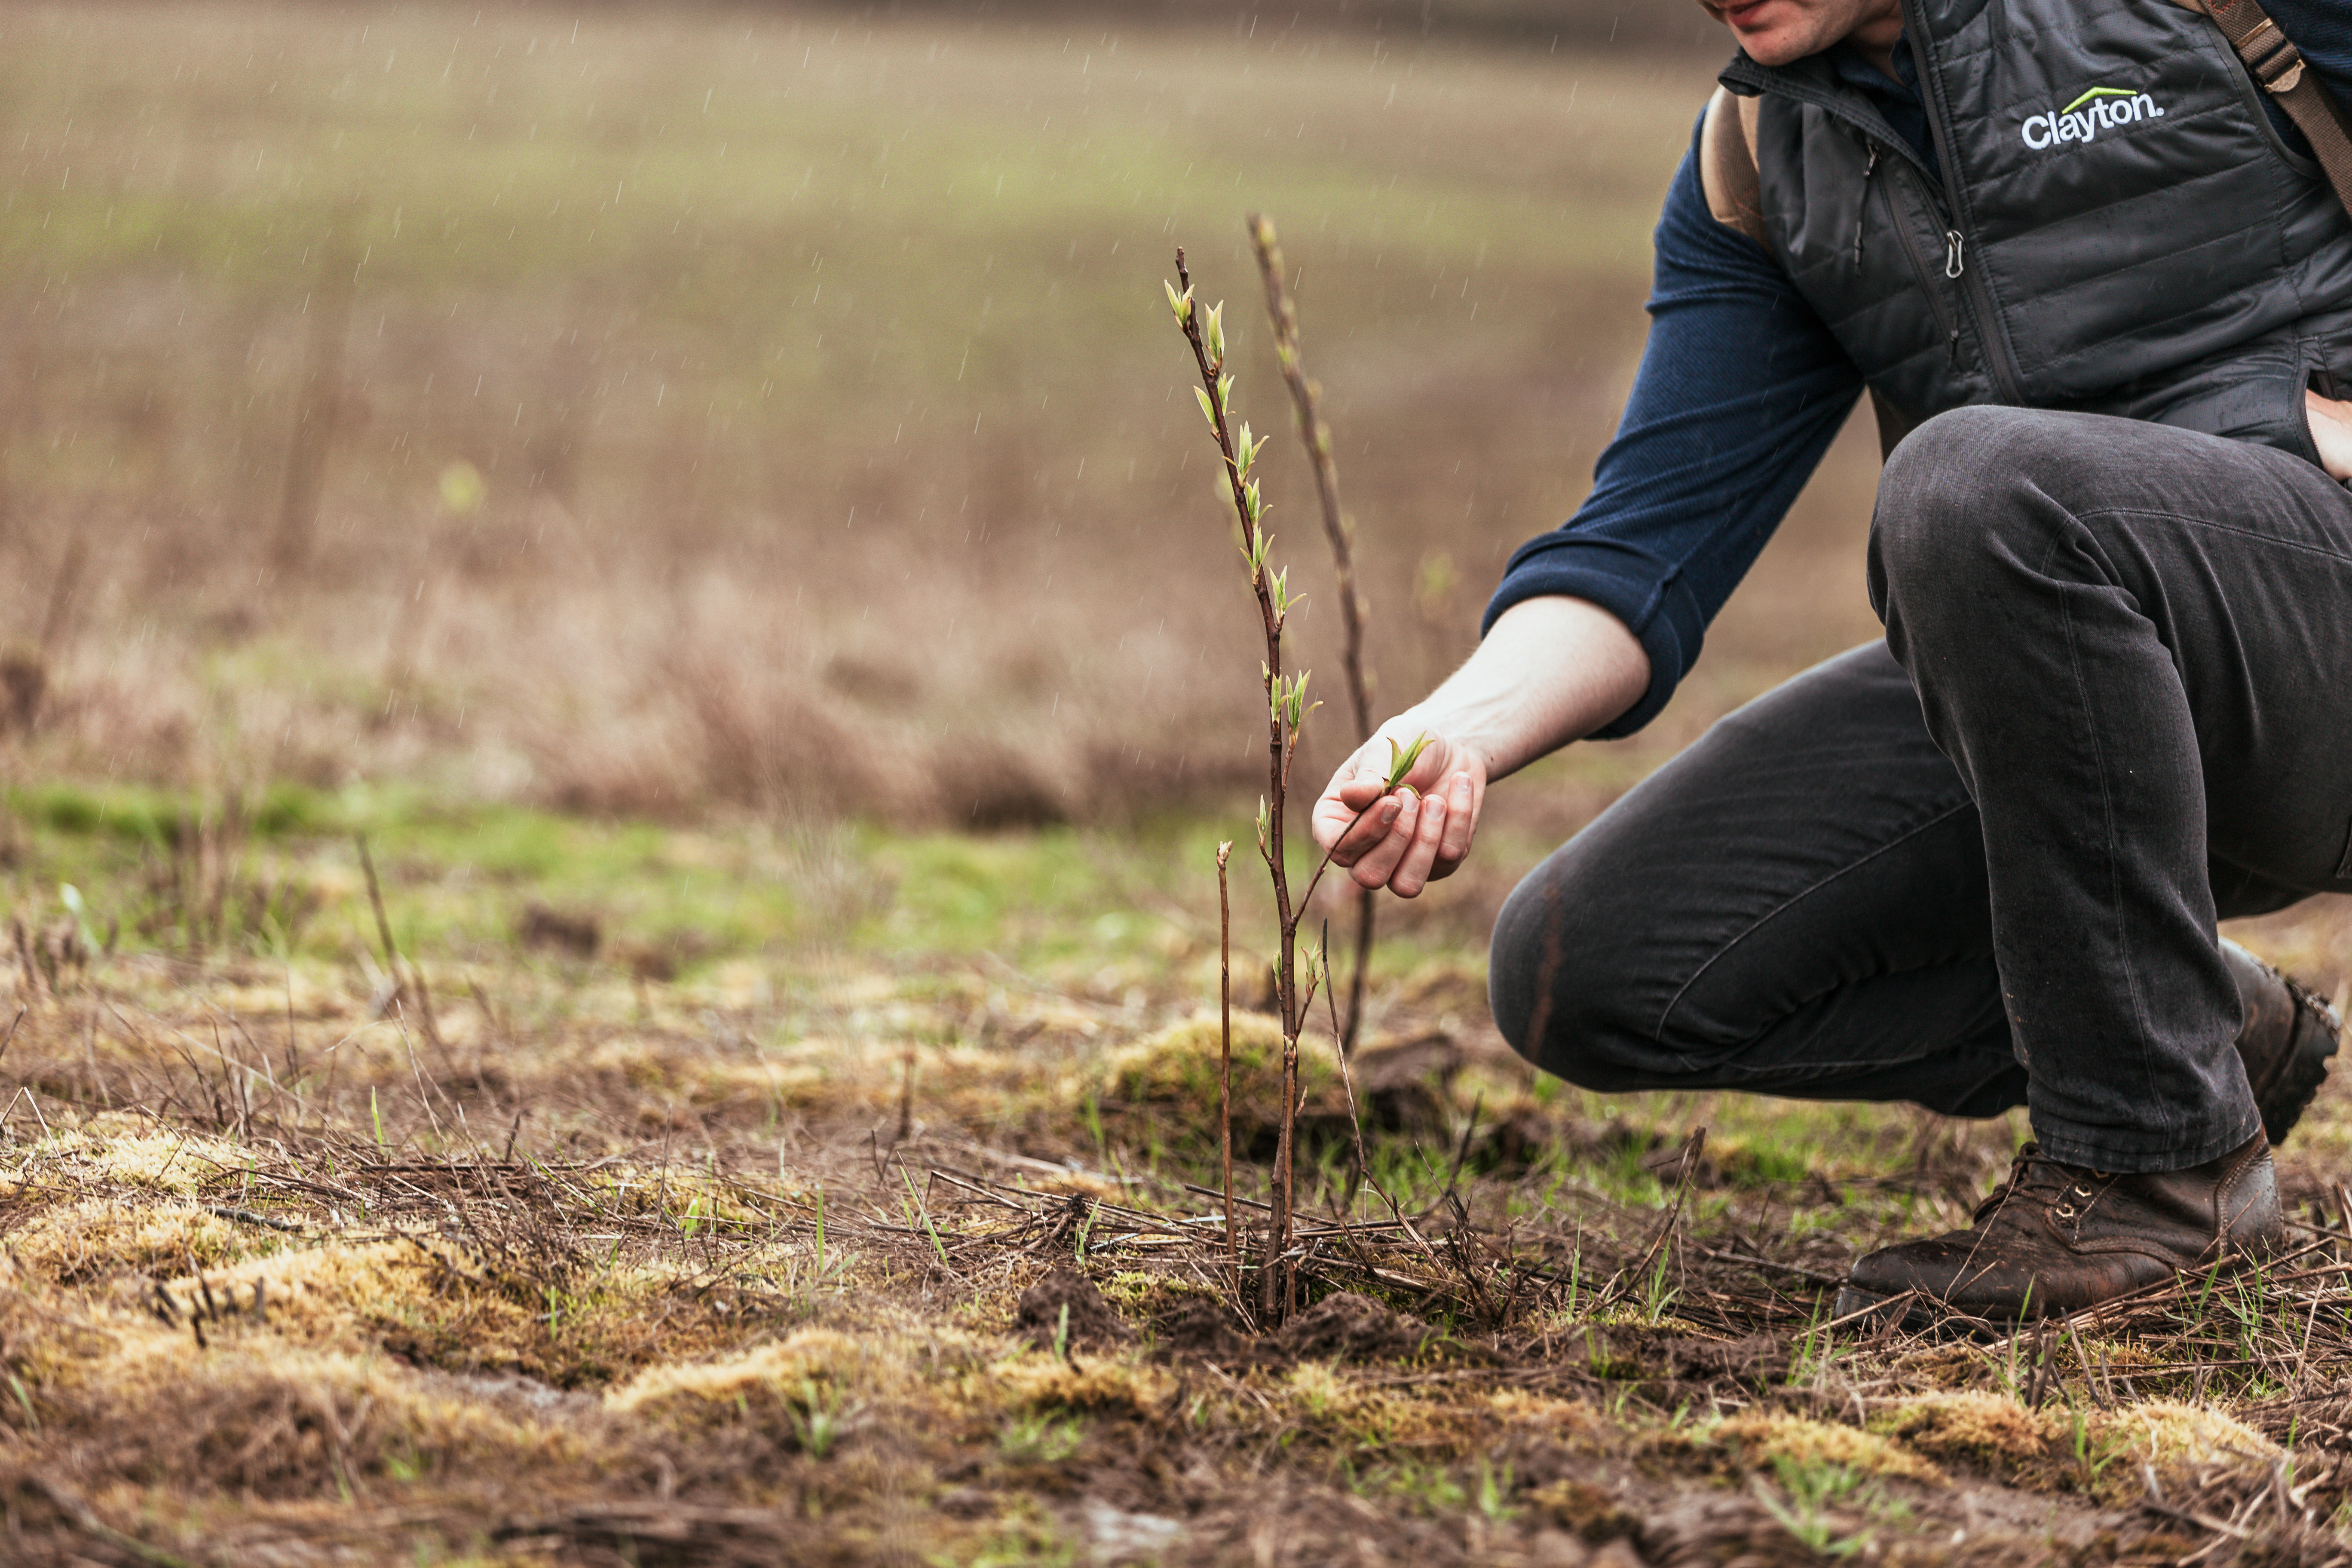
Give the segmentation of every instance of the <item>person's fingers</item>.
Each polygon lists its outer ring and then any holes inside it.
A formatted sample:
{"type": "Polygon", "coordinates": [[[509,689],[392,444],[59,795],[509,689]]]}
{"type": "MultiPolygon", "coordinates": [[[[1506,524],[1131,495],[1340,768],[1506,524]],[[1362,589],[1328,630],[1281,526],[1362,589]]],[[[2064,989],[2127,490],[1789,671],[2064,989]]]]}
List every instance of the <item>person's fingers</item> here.
{"type": "Polygon", "coordinates": [[[1389,751],[1390,734],[1378,735],[1339,769],[1313,813],[1313,833],[1318,845],[1360,885],[1370,889],[1387,886],[1402,897],[1414,897],[1427,882],[1450,874],[1469,852],[1486,783],[1478,761],[1442,736],[1417,733],[1422,752],[1393,787],[1388,780],[1399,754],[1389,751]]]}
{"type": "Polygon", "coordinates": [[[1387,837],[1404,808],[1405,801],[1402,796],[1393,795],[1380,799],[1360,813],[1349,813],[1349,821],[1332,854],[1333,862],[1350,868],[1387,837]]]}
{"type": "Polygon", "coordinates": [[[1334,862],[1346,867],[1384,834],[1387,825],[1379,820],[1385,808],[1379,804],[1390,792],[1385,761],[1378,754],[1383,748],[1378,736],[1340,765],[1318,802],[1311,817],[1313,835],[1319,848],[1334,851],[1334,862]]]}
{"type": "Polygon", "coordinates": [[[1424,797],[1417,826],[1410,843],[1390,879],[1390,888],[1401,898],[1413,898],[1427,886],[1449,813],[1445,797],[1442,794],[1424,797]]]}
{"type": "Polygon", "coordinates": [[[1425,795],[1436,793],[1446,772],[1454,765],[1454,746],[1443,737],[1430,736],[1402,783],[1407,783],[1425,795]]]}
{"type": "Polygon", "coordinates": [[[1367,749],[1360,751],[1345,763],[1333,780],[1333,792],[1354,808],[1360,808],[1387,792],[1385,771],[1367,749]]]}
{"type": "Polygon", "coordinates": [[[1358,814],[1343,803],[1335,792],[1328,792],[1315,803],[1309,819],[1311,835],[1318,848],[1337,852],[1341,837],[1357,825],[1358,814]]]}
{"type": "Polygon", "coordinates": [[[1416,793],[1403,789],[1375,810],[1373,819],[1381,823],[1383,829],[1381,840],[1360,854],[1350,868],[1351,878],[1367,889],[1389,885],[1392,875],[1411,846],[1420,820],[1423,800],[1416,793]]]}
{"type": "Polygon", "coordinates": [[[1472,777],[1466,770],[1456,773],[1449,780],[1444,796],[1447,806],[1443,835],[1439,842],[1432,879],[1446,876],[1467,857],[1475,834],[1476,796],[1472,777]]]}
{"type": "MultiPolygon", "coordinates": [[[[1344,836],[1360,826],[1367,808],[1381,797],[1382,782],[1366,768],[1364,753],[1360,750],[1339,766],[1313,808],[1310,818],[1312,834],[1319,848],[1333,850],[1344,836]]],[[[1341,853],[1361,852],[1362,841],[1341,853]]]]}
{"type": "Polygon", "coordinates": [[[1344,763],[1334,775],[1333,785],[1336,792],[1360,792],[1369,788],[1376,791],[1381,781],[1380,773],[1363,751],[1360,750],[1344,763]]]}

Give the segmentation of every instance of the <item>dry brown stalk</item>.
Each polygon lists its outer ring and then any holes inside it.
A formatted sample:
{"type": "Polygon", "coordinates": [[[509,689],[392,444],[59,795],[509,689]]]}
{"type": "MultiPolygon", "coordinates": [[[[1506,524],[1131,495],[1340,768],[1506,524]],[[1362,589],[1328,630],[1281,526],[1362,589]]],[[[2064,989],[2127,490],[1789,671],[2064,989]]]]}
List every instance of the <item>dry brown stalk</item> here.
{"type": "Polygon", "coordinates": [[[317,284],[305,302],[310,320],[303,384],[289,445],[272,551],[274,564],[282,572],[297,571],[307,563],[325,481],[327,459],[343,402],[342,361],[360,261],[353,255],[362,205],[356,198],[339,205],[332,212],[321,244],[317,284]]]}
{"type": "MultiPolygon", "coordinates": [[[[1359,587],[1352,553],[1351,528],[1341,509],[1329,427],[1320,416],[1320,384],[1305,374],[1299,348],[1297,313],[1286,286],[1283,259],[1273,222],[1263,214],[1252,214],[1247,224],[1265,288],[1278,366],[1293,400],[1297,430],[1315,479],[1324,532],[1333,557],[1343,632],[1342,662],[1357,742],[1360,745],[1371,740],[1370,675],[1362,652],[1366,602],[1359,587]]],[[[1357,1043],[1375,926],[1375,902],[1370,891],[1358,891],[1354,963],[1340,1035],[1342,1052],[1352,1052],[1357,1043]]]]}
{"type": "Polygon", "coordinates": [[[404,967],[391,931],[378,879],[364,834],[354,836],[382,943],[385,952],[386,973],[394,987],[392,1004],[397,1006],[404,997],[413,997],[417,1003],[420,1018],[428,1040],[438,1052],[447,1049],[438,1030],[428,990],[421,972],[412,963],[404,967]]]}

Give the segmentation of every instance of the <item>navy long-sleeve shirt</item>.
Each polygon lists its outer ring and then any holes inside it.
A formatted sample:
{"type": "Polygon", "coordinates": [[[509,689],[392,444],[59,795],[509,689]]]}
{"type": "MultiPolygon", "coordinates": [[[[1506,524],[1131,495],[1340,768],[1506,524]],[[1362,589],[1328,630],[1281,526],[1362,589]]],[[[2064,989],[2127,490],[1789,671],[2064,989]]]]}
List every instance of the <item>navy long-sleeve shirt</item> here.
{"type": "MultiPolygon", "coordinates": [[[[1594,488],[1570,521],[1524,544],[1514,555],[1484,617],[1486,628],[1508,607],[1531,597],[1566,594],[1595,603],[1621,618],[1648,653],[1651,685],[1630,710],[1595,733],[1604,739],[1635,732],[1662,709],[1698,656],[1706,628],[1780,522],[1855,404],[1863,386],[1860,372],[1765,248],[1712,218],[1700,181],[1696,136],[1669,188],[1656,231],[1651,333],[1617,433],[1596,463],[1594,488]]],[[[2268,0],[2267,10],[2342,103],[2352,105],[2352,0],[2268,0]]],[[[1873,95],[1893,128],[1934,161],[1909,49],[1897,46],[1893,81],[1841,45],[1834,61],[1845,79],[1873,95]]],[[[2308,146],[2272,103],[2265,105],[2292,147],[2308,146]]]]}

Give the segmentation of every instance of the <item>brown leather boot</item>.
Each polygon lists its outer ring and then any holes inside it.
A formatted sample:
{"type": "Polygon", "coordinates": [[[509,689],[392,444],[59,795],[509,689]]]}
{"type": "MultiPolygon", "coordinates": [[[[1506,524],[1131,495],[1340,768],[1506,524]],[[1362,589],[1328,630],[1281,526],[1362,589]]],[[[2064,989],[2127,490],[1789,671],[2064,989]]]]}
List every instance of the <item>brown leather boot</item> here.
{"type": "Polygon", "coordinates": [[[2240,1149],[2202,1165],[2177,1172],[2117,1175],[2060,1163],[2029,1142],[2018,1153],[2007,1179],[1976,1209],[1970,1229],[1882,1248],[1857,1260],[1835,1303],[1840,1317],[1915,1291],[1906,1322],[1922,1327],[1940,1310],[1995,1321],[2068,1314],[2164,1281],[2179,1271],[2231,1256],[2265,1257],[2275,1249],[2284,1234],[2269,1145],[2259,1133],[2240,1149]]]}
{"type": "Polygon", "coordinates": [[[2326,1078],[2343,1027],[2334,1007],[2235,943],[2225,940],[2220,946],[2238,986],[2246,1017],[2236,1041],[2271,1146],[2281,1145],[2326,1078]]]}

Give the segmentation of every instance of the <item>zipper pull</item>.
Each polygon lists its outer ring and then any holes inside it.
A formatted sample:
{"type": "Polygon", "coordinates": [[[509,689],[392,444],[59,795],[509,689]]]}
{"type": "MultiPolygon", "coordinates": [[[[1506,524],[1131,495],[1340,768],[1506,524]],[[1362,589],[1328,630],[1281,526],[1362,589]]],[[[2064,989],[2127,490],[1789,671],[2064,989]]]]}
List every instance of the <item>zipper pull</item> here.
{"type": "Polygon", "coordinates": [[[1949,330],[1948,336],[1948,355],[1950,367],[1956,371],[1961,368],[1960,343],[1960,334],[1957,327],[1949,330]]]}
{"type": "Polygon", "coordinates": [[[1869,143],[1869,154],[1862,184],[1862,198],[1858,205],[1853,248],[1853,262],[1858,268],[1862,263],[1864,234],[1870,184],[1880,157],[1880,146],[1874,141],[1869,143]]]}
{"type": "Polygon", "coordinates": [[[1947,263],[1946,277],[1950,279],[1958,279],[1964,273],[1963,249],[1965,238],[1958,230],[1948,230],[1945,237],[1947,243],[1947,263]]]}

